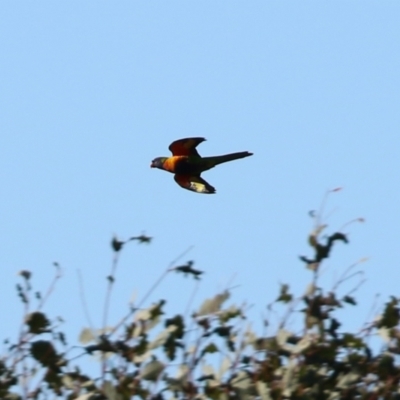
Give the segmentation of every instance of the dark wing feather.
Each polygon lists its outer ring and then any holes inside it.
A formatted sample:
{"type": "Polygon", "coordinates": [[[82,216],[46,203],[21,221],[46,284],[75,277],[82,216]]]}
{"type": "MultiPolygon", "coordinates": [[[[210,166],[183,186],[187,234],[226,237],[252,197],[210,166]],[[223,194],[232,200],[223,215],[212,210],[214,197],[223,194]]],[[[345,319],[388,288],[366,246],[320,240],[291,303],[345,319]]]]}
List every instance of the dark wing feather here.
{"type": "Polygon", "coordinates": [[[202,142],[206,140],[207,139],[199,137],[196,137],[192,138],[188,138],[182,139],[175,141],[169,146],[169,150],[172,152],[173,156],[199,156],[198,151],[197,153],[196,147],[202,142]]]}
{"type": "Polygon", "coordinates": [[[175,174],[174,177],[175,181],[182,187],[189,190],[199,193],[210,194],[215,193],[216,189],[198,175],[183,175],[175,174]]]}

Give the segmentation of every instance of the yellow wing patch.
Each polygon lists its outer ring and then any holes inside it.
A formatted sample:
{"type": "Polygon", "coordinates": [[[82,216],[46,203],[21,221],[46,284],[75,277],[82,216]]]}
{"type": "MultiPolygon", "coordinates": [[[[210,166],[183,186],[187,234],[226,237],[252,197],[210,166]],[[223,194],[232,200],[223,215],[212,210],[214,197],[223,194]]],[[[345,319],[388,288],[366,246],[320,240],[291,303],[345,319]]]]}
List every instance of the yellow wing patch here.
{"type": "Polygon", "coordinates": [[[197,193],[212,194],[216,192],[215,188],[199,176],[179,175],[175,174],[174,178],[177,183],[182,187],[188,190],[193,191],[197,193]]]}

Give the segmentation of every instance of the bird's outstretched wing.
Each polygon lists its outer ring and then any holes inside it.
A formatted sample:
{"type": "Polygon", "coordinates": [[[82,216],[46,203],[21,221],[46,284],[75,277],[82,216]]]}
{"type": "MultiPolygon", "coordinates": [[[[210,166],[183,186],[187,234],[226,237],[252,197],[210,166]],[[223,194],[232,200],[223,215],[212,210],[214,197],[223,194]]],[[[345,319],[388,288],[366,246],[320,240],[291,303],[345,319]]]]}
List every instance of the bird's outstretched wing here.
{"type": "Polygon", "coordinates": [[[172,152],[173,156],[199,156],[198,151],[197,153],[196,146],[207,139],[199,137],[195,137],[193,138],[188,138],[182,139],[175,141],[169,146],[169,150],[172,152]]]}
{"type": "Polygon", "coordinates": [[[174,177],[175,181],[182,187],[189,190],[199,193],[212,194],[216,192],[215,188],[212,186],[198,175],[185,175],[175,174],[174,177]]]}

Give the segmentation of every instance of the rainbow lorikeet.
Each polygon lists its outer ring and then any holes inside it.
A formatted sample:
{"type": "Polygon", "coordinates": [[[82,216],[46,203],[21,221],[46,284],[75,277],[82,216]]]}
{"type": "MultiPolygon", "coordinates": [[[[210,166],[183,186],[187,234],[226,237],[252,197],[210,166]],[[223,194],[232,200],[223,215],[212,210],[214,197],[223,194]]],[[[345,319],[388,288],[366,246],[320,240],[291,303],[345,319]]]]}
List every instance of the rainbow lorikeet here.
{"type": "Polygon", "coordinates": [[[205,138],[198,137],[182,139],[175,141],[169,146],[169,150],[173,153],[171,157],[157,157],[151,163],[151,167],[161,169],[175,174],[174,179],[183,188],[199,193],[206,193],[208,194],[215,193],[215,188],[201,178],[201,173],[210,169],[219,164],[253,155],[254,154],[246,151],[233,153],[219,156],[205,157],[200,156],[196,149],[197,145],[206,140],[205,138]]]}

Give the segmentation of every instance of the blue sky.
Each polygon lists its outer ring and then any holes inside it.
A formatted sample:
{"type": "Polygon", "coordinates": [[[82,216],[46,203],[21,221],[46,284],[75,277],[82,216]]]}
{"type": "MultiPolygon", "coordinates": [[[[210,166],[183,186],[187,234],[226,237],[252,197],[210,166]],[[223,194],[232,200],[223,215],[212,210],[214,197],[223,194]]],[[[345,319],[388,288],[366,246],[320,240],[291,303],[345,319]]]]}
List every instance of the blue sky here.
{"type": "MultiPolygon", "coordinates": [[[[2,186],[0,221],[0,281],[0,313],[2,317],[2,337],[16,334],[22,310],[15,294],[18,270],[31,269],[35,288],[45,291],[53,275],[52,261],[58,261],[65,272],[46,309],[50,315],[63,315],[72,342],[87,323],[79,296],[77,269],[83,274],[88,305],[93,320],[99,326],[112,255],[109,243],[114,233],[123,238],[145,232],[155,238],[151,246],[128,246],[122,255],[112,302],[110,322],[119,321],[134,290],[140,298],[174,258],[194,245],[181,261],[195,260],[195,267],[207,271],[194,303],[234,285],[234,301],[254,304],[252,314],[257,318],[265,312],[265,305],[277,296],[279,283],[288,283],[301,294],[312,277],[297,258],[299,254],[312,255],[306,239],[313,223],[306,213],[318,207],[326,190],[340,186],[345,190],[331,196],[326,211],[335,210],[327,222],[333,231],[355,217],[365,217],[366,223],[348,227],[350,246],[338,244],[322,277],[328,288],[346,267],[364,256],[371,259],[362,265],[367,281],[358,293],[360,311],[345,312],[349,325],[356,328],[365,321],[376,293],[398,295],[399,228],[400,224],[398,173],[400,169],[400,50],[400,2],[216,1],[25,2],[3,2],[0,18],[0,118],[1,136],[0,179],[2,186]],[[208,138],[198,149],[203,156],[248,150],[255,156],[217,167],[203,175],[217,190],[217,195],[200,195],[181,189],[168,173],[148,168],[155,156],[169,155],[168,146],[175,139],[199,135],[208,138]]],[[[194,287],[191,281],[170,275],[148,302],[168,297],[171,312],[183,312],[194,287]]]]}

